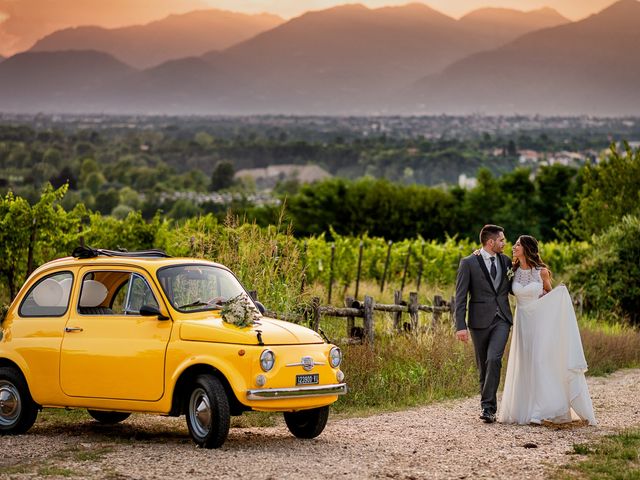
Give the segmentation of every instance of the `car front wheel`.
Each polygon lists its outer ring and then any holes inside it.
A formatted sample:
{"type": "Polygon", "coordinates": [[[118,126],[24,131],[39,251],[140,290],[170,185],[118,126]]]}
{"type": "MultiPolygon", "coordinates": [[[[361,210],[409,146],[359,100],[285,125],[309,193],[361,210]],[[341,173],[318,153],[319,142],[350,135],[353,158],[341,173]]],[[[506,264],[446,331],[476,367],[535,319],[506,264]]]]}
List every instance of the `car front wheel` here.
{"type": "Polygon", "coordinates": [[[20,372],[16,369],[12,367],[0,367],[0,434],[19,434],[28,431],[35,421],[38,413],[38,407],[32,399],[26,382],[20,372]]]}
{"type": "Polygon", "coordinates": [[[197,445],[206,448],[218,448],[225,442],[230,428],[230,412],[228,400],[225,390],[218,378],[211,375],[200,375],[196,377],[187,399],[186,421],[191,437],[197,445]]]}
{"type": "Polygon", "coordinates": [[[100,423],[109,425],[118,423],[123,421],[127,419],[131,414],[127,412],[101,411],[88,409],[90,410],[87,410],[91,417],[100,423]]]}
{"type": "Polygon", "coordinates": [[[298,438],[310,439],[316,437],[321,434],[325,427],[328,419],[329,411],[329,406],[294,412],[284,412],[284,418],[287,426],[291,433],[298,438]]]}

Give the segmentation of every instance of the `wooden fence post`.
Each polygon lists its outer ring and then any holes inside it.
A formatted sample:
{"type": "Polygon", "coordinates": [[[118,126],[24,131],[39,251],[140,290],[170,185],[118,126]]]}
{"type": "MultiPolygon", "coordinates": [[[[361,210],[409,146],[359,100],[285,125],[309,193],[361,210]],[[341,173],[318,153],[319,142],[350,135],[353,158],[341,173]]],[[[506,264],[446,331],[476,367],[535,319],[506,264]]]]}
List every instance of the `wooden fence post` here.
{"type": "Polygon", "coordinates": [[[416,291],[419,293],[421,281],[423,273],[424,262],[423,258],[424,256],[424,252],[425,244],[423,240],[422,242],[420,260],[419,264],[416,291]]]}
{"type": "Polygon", "coordinates": [[[408,248],[408,251],[406,256],[405,261],[402,279],[400,291],[403,292],[405,284],[408,269],[411,255],[412,251],[412,245],[410,244],[408,248]]]}
{"type": "MultiPolygon", "coordinates": [[[[403,328],[401,323],[402,317],[402,312],[395,312],[394,315],[394,330],[399,331],[403,328]]],[[[402,303],[402,292],[399,290],[395,290],[394,293],[394,304],[397,305],[401,305],[402,303]]]]}
{"type": "MultiPolygon", "coordinates": [[[[355,325],[355,318],[353,317],[347,317],[347,338],[351,337],[352,335],[353,329],[355,325]]],[[[344,301],[344,304],[346,308],[353,308],[354,298],[350,297],[346,297],[344,301]]]]}
{"type": "Polygon", "coordinates": [[[372,346],[374,341],[374,329],[373,316],[374,310],[373,308],[375,303],[373,298],[369,296],[365,296],[364,301],[364,337],[366,342],[372,346]]]}
{"type": "Polygon", "coordinates": [[[331,243],[331,253],[330,266],[329,275],[328,296],[328,300],[327,302],[330,306],[331,302],[332,292],[333,278],[334,259],[335,257],[335,243],[331,243]]]}
{"type": "Polygon", "coordinates": [[[388,249],[385,264],[384,270],[381,283],[380,292],[382,293],[384,290],[384,286],[386,278],[390,260],[391,251],[393,243],[393,241],[389,240],[388,245],[388,249]]]}
{"type": "Polygon", "coordinates": [[[451,324],[455,324],[455,296],[452,295],[450,298],[449,307],[449,313],[451,324]]]}
{"type": "Polygon", "coordinates": [[[319,309],[320,305],[320,297],[312,297],[312,324],[311,326],[313,330],[317,332],[319,331],[320,317],[320,313],[319,309]]]}
{"type": "Polygon", "coordinates": [[[412,331],[418,333],[418,292],[409,292],[409,311],[411,327],[412,331]]]}
{"type": "Polygon", "coordinates": [[[358,297],[359,291],[359,287],[361,272],[361,268],[363,253],[363,246],[364,244],[362,240],[361,240],[359,244],[359,254],[357,268],[357,270],[355,292],[354,296],[357,301],[358,297]]]}
{"type": "Polygon", "coordinates": [[[305,286],[306,282],[307,268],[307,256],[308,242],[306,239],[304,242],[302,256],[302,275],[300,293],[304,293],[305,286]]]}
{"type": "MultiPolygon", "coordinates": [[[[441,313],[438,309],[434,308],[432,321],[432,325],[435,327],[441,320],[441,313]]],[[[438,295],[434,295],[433,305],[434,307],[438,307],[442,306],[442,297],[438,295]]]]}

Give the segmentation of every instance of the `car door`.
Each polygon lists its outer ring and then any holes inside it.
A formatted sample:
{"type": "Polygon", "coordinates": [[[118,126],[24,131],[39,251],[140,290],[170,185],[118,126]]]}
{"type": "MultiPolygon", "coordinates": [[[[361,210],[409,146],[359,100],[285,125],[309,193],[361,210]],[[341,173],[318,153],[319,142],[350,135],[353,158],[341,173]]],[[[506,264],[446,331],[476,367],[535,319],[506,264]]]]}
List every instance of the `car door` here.
{"type": "Polygon", "coordinates": [[[83,268],[80,273],[81,287],[65,329],[61,352],[60,382],[62,389],[67,396],[152,401],[160,399],[164,392],[164,375],[165,355],[172,328],[172,320],[160,320],[156,317],[141,316],[139,312],[141,306],[146,303],[157,307],[161,297],[145,272],[135,269],[127,269],[115,267],[108,269],[102,268],[83,268]]]}

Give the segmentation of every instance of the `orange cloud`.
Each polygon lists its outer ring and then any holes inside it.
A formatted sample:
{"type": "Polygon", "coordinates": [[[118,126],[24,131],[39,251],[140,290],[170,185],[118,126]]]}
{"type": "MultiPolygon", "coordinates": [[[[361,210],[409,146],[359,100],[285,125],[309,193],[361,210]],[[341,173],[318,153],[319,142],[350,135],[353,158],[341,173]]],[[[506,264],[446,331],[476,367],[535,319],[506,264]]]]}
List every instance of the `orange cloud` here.
{"type": "Polygon", "coordinates": [[[211,7],[203,0],[34,0],[0,0],[0,54],[7,56],[28,49],[39,39],[59,29],[82,25],[97,25],[107,27],[114,27],[147,22],[164,17],[171,13],[180,13],[211,7]]]}

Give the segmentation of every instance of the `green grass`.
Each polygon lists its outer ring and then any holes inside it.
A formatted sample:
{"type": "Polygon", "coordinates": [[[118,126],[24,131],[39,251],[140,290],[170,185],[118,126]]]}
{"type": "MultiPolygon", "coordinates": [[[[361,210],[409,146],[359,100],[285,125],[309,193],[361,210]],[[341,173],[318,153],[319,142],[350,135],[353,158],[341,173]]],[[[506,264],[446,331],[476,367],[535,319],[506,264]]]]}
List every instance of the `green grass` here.
{"type": "Polygon", "coordinates": [[[579,460],[561,468],[553,476],[555,480],[583,479],[588,480],[640,480],[640,429],[635,428],[627,430],[621,433],[605,437],[595,444],[575,444],[573,454],[581,456],[579,460]]]}
{"type": "Polygon", "coordinates": [[[77,475],[77,473],[70,469],[56,466],[54,465],[49,465],[38,468],[38,475],[43,476],[59,476],[68,477],[77,475]]]}

